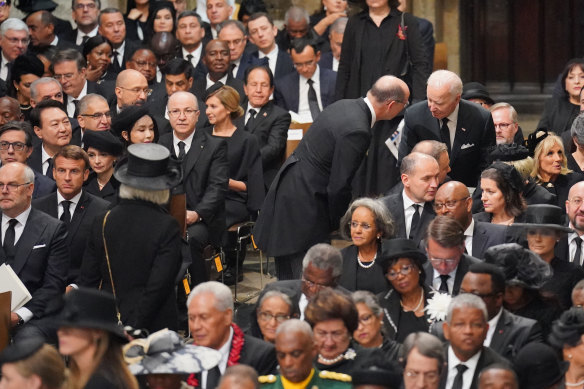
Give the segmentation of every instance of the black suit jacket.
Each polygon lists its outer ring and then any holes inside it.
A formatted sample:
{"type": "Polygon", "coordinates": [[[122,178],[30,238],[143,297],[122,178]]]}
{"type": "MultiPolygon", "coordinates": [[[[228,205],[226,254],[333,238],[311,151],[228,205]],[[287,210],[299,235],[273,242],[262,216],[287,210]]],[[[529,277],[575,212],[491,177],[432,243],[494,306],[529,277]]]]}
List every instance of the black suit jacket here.
{"type": "MultiPolygon", "coordinates": [[[[489,347],[483,347],[482,352],[479,358],[476,368],[474,372],[472,381],[469,389],[478,389],[479,380],[479,376],[482,370],[487,367],[494,364],[500,364],[509,365],[509,363],[506,359],[502,357],[489,347]]],[[[448,372],[451,367],[447,360],[447,365],[442,375],[439,388],[442,389],[451,389],[446,387],[446,383],[448,372]]],[[[449,346],[445,346],[446,351],[449,346]]]]}
{"type": "MultiPolygon", "coordinates": [[[[459,109],[456,132],[450,156],[450,165],[452,170],[449,174],[452,179],[463,182],[467,186],[476,187],[480,173],[487,167],[490,148],[495,146],[495,132],[492,118],[489,112],[475,103],[461,100],[459,104],[459,109]]],[[[417,143],[423,140],[434,140],[441,141],[440,128],[442,123],[431,115],[426,100],[413,105],[405,111],[405,122],[399,147],[399,163],[408,154],[417,143]]]]}
{"type": "MultiPolygon", "coordinates": [[[[274,75],[274,79],[277,80],[286,75],[295,71],[294,65],[289,54],[281,49],[279,49],[277,57],[275,70],[274,75]]],[[[257,62],[261,64],[268,65],[267,57],[259,59],[259,51],[255,51],[251,54],[259,61],[257,62]]]]}
{"type": "MultiPolygon", "coordinates": [[[[126,36],[125,42],[123,58],[121,66],[121,70],[124,70],[126,67],[126,62],[131,59],[132,56],[137,49],[140,48],[140,43],[136,41],[130,40],[126,36]]],[[[111,62],[107,69],[107,73],[111,78],[115,79],[119,73],[111,62]]]]}
{"type": "MultiPolygon", "coordinates": [[[[381,198],[383,202],[390,212],[395,225],[395,238],[409,238],[406,234],[403,192],[398,193],[381,198]]],[[[414,238],[414,241],[419,244],[423,238],[428,225],[435,217],[436,215],[431,203],[425,202],[423,210],[420,220],[420,226],[414,238]]]]}
{"type": "Polygon", "coordinates": [[[333,70],[333,55],[331,51],[326,52],[322,53],[319,61],[319,66],[326,69],[333,70]]]}
{"type": "MultiPolygon", "coordinates": [[[[254,120],[245,125],[245,130],[255,135],[259,145],[262,159],[265,187],[268,190],[283,161],[287,139],[287,134],[291,121],[291,117],[289,113],[276,105],[271,100],[256,113],[254,120]]],[[[246,103],[243,107],[247,107],[246,103]]],[[[242,118],[244,120],[245,114],[242,118]]]]}
{"type": "MultiPolygon", "coordinates": [[[[43,317],[47,304],[65,292],[67,273],[70,261],[67,246],[67,229],[64,223],[36,209],[32,208],[21,235],[16,245],[16,252],[14,261],[11,265],[14,271],[32,295],[32,299],[24,306],[33,313],[35,318],[43,317]]],[[[6,255],[2,247],[0,249],[0,263],[5,263],[6,255]]]]}
{"type": "Polygon", "coordinates": [[[39,173],[42,174],[42,143],[40,143],[33,147],[33,150],[31,154],[27,160],[27,164],[30,168],[39,173]]]}
{"type": "MultiPolygon", "coordinates": [[[[274,100],[275,104],[288,111],[292,111],[298,113],[299,107],[299,86],[300,80],[299,73],[295,71],[275,81],[274,100]]],[[[335,101],[334,100],[334,87],[336,79],[336,73],[331,70],[324,68],[320,68],[319,72],[320,82],[320,91],[322,110],[335,101]]]]}
{"type": "MultiPolygon", "coordinates": [[[[190,91],[199,99],[206,101],[207,93],[207,81],[206,76],[204,77],[196,78],[190,91]]],[[[226,85],[233,87],[240,95],[240,102],[244,101],[245,97],[245,93],[243,87],[243,82],[240,80],[235,78],[228,72],[226,83],[226,85]]]]}
{"type": "Polygon", "coordinates": [[[39,171],[34,170],[35,177],[34,184],[34,189],[33,193],[32,198],[35,199],[45,196],[51,193],[56,192],[57,189],[55,181],[45,176],[38,172],[39,171]]]}
{"type": "MultiPolygon", "coordinates": [[[[196,130],[189,150],[182,162],[184,190],[186,194],[187,209],[196,211],[209,229],[209,237],[213,243],[218,243],[222,232],[225,228],[225,197],[228,187],[228,172],[227,145],[224,140],[213,137],[201,130],[196,130]]],[[[160,137],[159,143],[169,149],[173,157],[177,158],[173,145],[173,133],[168,133],[160,137]]]]}
{"type": "Polygon", "coordinates": [[[484,259],[484,252],[490,247],[501,244],[506,243],[507,237],[507,226],[498,225],[491,223],[481,222],[475,221],[473,233],[472,250],[472,256],[479,259],[484,259]]]}
{"type": "MultiPolygon", "coordinates": [[[[451,295],[455,296],[459,294],[461,283],[464,276],[469,270],[470,266],[473,264],[482,262],[478,259],[473,257],[466,254],[463,254],[457,267],[454,280],[453,289],[451,295]]],[[[429,288],[433,288],[434,269],[430,261],[429,261],[424,264],[424,268],[426,276],[426,280],[425,283],[429,288]]]]}
{"type": "MultiPolygon", "coordinates": [[[[110,203],[86,192],[83,190],[80,199],[73,213],[72,219],[68,226],[68,234],[66,242],[69,249],[70,257],[70,265],[67,280],[68,284],[76,282],[81,266],[83,255],[93,222],[98,215],[104,213],[109,208],[110,203]]],[[[55,218],[58,218],[58,206],[57,193],[55,192],[33,201],[33,207],[55,218]]]]}
{"type": "Polygon", "coordinates": [[[537,321],[527,318],[515,315],[508,311],[503,309],[494,333],[489,347],[508,360],[512,362],[520,349],[527,344],[531,342],[544,342],[541,328],[537,321]]]}
{"type": "Polygon", "coordinates": [[[239,66],[237,69],[237,74],[236,72],[235,78],[244,81],[245,75],[245,71],[250,67],[259,64],[259,58],[255,57],[249,53],[244,51],[244,52],[241,57],[239,66]]]}

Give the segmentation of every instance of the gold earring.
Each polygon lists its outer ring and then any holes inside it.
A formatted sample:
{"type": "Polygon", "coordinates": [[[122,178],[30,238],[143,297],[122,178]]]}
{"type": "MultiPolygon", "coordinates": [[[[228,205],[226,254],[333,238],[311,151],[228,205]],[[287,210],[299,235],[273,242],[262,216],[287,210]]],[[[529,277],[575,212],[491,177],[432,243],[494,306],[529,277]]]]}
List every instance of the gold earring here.
{"type": "Polygon", "coordinates": [[[568,354],[568,359],[572,359],[572,354],[568,354]]]}

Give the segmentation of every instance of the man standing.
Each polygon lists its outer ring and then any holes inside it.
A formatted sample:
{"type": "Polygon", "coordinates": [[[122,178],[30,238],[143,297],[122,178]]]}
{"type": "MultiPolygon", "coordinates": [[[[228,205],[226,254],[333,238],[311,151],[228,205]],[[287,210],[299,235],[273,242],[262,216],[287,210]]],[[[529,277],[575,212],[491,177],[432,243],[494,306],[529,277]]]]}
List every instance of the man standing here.
{"type": "Polygon", "coordinates": [[[11,68],[14,61],[17,57],[25,53],[30,42],[28,26],[22,21],[16,18],[10,18],[1,23],[0,29],[0,46],[1,50],[0,67],[0,80],[7,81],[11,79],[11,68]]]}
{"type": "Polygon", "coordinates": [[[437,70],[429,77],[427,88],[427,100],[415,104],[405,112],[405,122],[399,147],[399,162],[405,157],[419,141],[430,139],[441,141],[448,146],[452,171],[450,175],[452,179],[463,182],[466,186],[475,187],[481,172],[488,164],[488,155],[491,147],[495,145],[495,131],[490,113],[478,105],[461,99],[462,81],[455,73],[445,70],[437,70]]]}
{"type": "MultiPolygon", "coordinates": [[[[176,37],[180,43],[181,47],[178,57],[189,61],[198,74],[205,74],[206,70],[201,60],[202,59],[203,49],[206,44],[205,37],[205,30],[202,26],[202,22],[200,16],[194,11],[189,10],[179,14],[177,21],[176,37]]],[[[207,37],[207,41],[211,39],[207,37]]]]}
{"type": "Polygon", "coordinates": [[[98,31],[98,17],[101,6],[100,0],[74,0],[72,4],[72,18],[77,26],[77,28],[73,30],[73,33],[62,37],[74,44],[80,49],[88,39],[97,35],[98,31]]]}
{"type": "Polygon", "coordinates": [[[256,65],[245,71],[244,88],[248,103],[243,118],[245,122],[245,129],[256,136],[260,147],[266,192],[268,190],[284,159],[287,137],[287,133],[291,120],[290,114],[269,100],[274,90],[274,82],[272,73],[268,67],[261,65],[256,65]]]}
{"type": "Polygon", "coordinates": [[[245,26],[240,21],[234,20],[227,20],[220,25],[218,36],[220,40],[227,42],[230,52],[230,66],[232,76],[238,79],[243,80],[245,72],[247,68],[254,65],[257,61],[255,57],[245,51],[247,41],[247,34],[245,26]]]}
{"type": "Polygon", "coordinates": [[[107,71],[108,73],[117,74],[124,70],[127,61],[138,47],[135,43],[126,38],[126,27],[122,13],[116,8],[106,8],[100,12],[98,19],[99,26],[98,33],[108,40],[111,44],[113,50],[111,59],[111,63],[107,71]]]}
{"type": "Polygon", "coordinates": [[[302,259],[307,249],[316,243],[329,241],[330,232],[337,229],[341,216],[345,213],[351,198],[351,183],[354,175],[361,162],[370,143],[372,127],[376,121],[392,119],[401,111],[409,96],[408,86],[402,81],[392,76],[384,76],[375,83],[364,99],[345,100],[334,103],[319,115],[294,153],[283,165],[267,195],[254,229],[254,238],[259,247],[269,255],[276,257],[276,267],[279,279],[300,279],[302,259]],[[310,228],[301,228],[307,221],[311,224],[310,228]]]}

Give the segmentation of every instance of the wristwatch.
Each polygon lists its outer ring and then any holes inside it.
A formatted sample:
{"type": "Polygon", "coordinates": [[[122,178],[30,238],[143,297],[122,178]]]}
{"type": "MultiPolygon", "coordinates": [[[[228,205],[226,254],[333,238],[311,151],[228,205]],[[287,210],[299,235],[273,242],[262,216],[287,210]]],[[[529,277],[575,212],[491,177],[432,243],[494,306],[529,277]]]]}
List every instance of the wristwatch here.
{"type": "Polygon", "coordinates": [[[17,324],[16,325],[17,327],[20,326],[24,325],[25,321],[24,320],[20,315],[16,314],[18,318],[17,324]]]}

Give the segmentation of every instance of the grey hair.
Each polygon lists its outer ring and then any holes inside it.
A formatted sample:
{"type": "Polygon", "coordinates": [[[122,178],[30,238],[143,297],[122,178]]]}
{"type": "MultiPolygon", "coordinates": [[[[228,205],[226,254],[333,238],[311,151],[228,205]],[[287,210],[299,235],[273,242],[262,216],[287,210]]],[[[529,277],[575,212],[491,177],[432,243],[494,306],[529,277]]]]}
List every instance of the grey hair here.
{"type": "Polygon", "coordinates": [[[202,294],[209,293],[214,295],[216,301],[215,306],[216,309],[222,312],[229,310],[234,310],[233,297],[230,288],[222,283],[215,281],[208,281],[200,284],[195,287],[191,292],[187,300],[187,309],[194,297],[202,294]]]}
{"type": "Polygon", "coordinates": [[[85,114],[92,103],[96,100],[101,100],[101,101],[106,103],[107,105],[107,100],[101,95],[94,93],[90,93],[83,97],[83,98],[79,100],[79,104],[78,111],[80,115],[85,114]]]}
{"type": "Polygon", "coordinates": [[[478,309],[482,311],[485,322],[489,321],[488,320],[488,314],[487,309],[485,304],[481,298],[473,294],[467,293],[463,293],[465,294],[460,294],[452,299],[447,310],[446,323],[451,324],[452,317],[454,309],[471,308],[478,309]]]}
{"type": "Polygon", "coordinates": [[[266,292],[259,301],[257,305],[258,309],[259,310],[264,302],[268,299],[273,297],[277,297],[281,299],[288,305],[290,313],[292,312],[292,302],[289,296],[282,292],[277,290],[273,290],[266,292]]]}
{"type": "Polygon", "coordinates": [[[309,323],[303,320],[297,319],[290,319],[285,321],[279,325],[276,331],[276,337],[281,333],[286,332],[300,332],[308,336],[312,339],[313,337],[313,332],[311,327],[309,323]]]}
{"type": "Polygon", "coordinates": [[[427,84],[429,86],[437,87],[439,88],[448,84],[450,92],[452,96],[461,95],[463,87],[463,83],[459,76],[455,73],[451,71],[445,70],[437,70],[432,73],[428,79],[427,84]]]}
{"type": "Polygon", "coordinates": [[[169,96],[168,98],[167,107],[167,111],[171,100],[173,100],[181,96],[190,96],[194,101],[194,108],[198,109],[198,103],[197,98],[193,93],[184,91],[178,91],[169,96]]]}
{"type": "Polygon", "coordinates": [[[344,34],[348,20],[348,18],[346,17],[340,17],[332,24],[329,30],[329,34],[332,33],[337,33],[344,34]]]}
{"type": "Polygon", "coordinates": [[[305,271],[309,264],[311,264],[318,269],[325,270],[332,269],[332,276],[336,278],[341,275],[342,269],[342,256],[339,250],[328,244],[320,243],[311,247],[303,258],[302,265],[303,272],[305,271]]]}
{"type": "Polygon", "coordinates": [[[247,36],[247,32],[244,24],[238,20],[229,19],[217,25],[216,30],[219,34],[221,30],[229,26],[232,26],[238,29],[242,32],[244,36],[247,36]]]}
{"type": "Polygon", "coordinates": [[[123,13],[118,9],[114,7],[109,7],[100,11],[99,15],[98,16],[98,26],[101,26],[102,20],[102,15],[107,14],[111,14],[120,13],[123,17],[123,13]]]}
{"type": "Polygon", "coordinates": [[[123,199],[134,200],[142,200],[156,204],[163,205],[167,203],[170,197],[170,189],[156,190],[149,190],[141,189],[130,186],[126,184],[121,184],[119,188],[119,197],[123,199]]]}
{"type": "Polygon", "coordinates": [[[417,143],[412,150],[412,152],[419,152],[423,154],[426,154],[431,156],[438,161],[443,153],[448,151],[447,144],[434,140],[424,140],[417,143]]]}
{"type": "Polygon", "coordinates": [[[292,6],[286,11],[284,19],[286,23],[290,20],[291,21],[298,22],[304,20],[305,20],[308,25],[310,21],[310,16],[307,10],[301,7],[297,6],[292,6]]]}
{"type": "Polygon", "coordinates": [[[517,112],[513,106],[508,103],[504,102],[499,102],[501,103],[497,103],[490,107],[490,111],[491,113],[497,110],[504,109],[508,109],[513,123],[517,123],[518,121],[518,116],[517,112]]]}
{"type": "Polygon", "coordinates": [[[391,81],[399,80],[395,77],[386,75],[381,77],[376,81],[368,92],[379,104],[384,103],[390,101],[404,101],[405,95],[400,83],[391,81]]]}
{"type": "Polygon", "coordinates": [[[227,367],[219,382],[218,388],[221,388],[224,380],[231,376],[235,377],[235,387],[231,389],[240,389],[246,387],[243,381],[248,380],[252,382],[254,386],[254,389],[259,389],[260,385],[258,379],[258,375],[255,369],[250,366],[242,364],[238,364],[227,367]]]}
{"type": "Polygon", "coordinates": [[[572,124],[570,132],[571,137],[573,138],[575,137],[578,144],[580,145],[584,145],[584,113],[580,113],[575,119],[572,124]]]}
{"type": "Polygon", "coordinates": [[[351,236],[349,223],[351,222],[352,216],[355,210],[360,207],[366,208],[373,213],[376,227],[382,238],[388,239],[394,236],[394,225],[392,217],[389,211],[385,205],[381,200],[363,197],[365,198],[360,198],[353,201],[344,215],[341,219],[340,224],[340,232],[343,237],[348,240],[351,240],[351,236]]]}
{"type": "Polygon", "coordinates": [[[35,176],[34,172],[28,165],[24,165],[24,169],[23,174],[25,181],[30,183],[34,183],[35,176]]]}
{"type": "Polygon", "coordinates": [[[574,286],[573,291],[578,290],[584,289],[584,280],[581,280],[574,286]]]}
{"type": "Polygon", "coordinates": [[[372,312],[377,318],[383,311],[380,305],[376,296],[372,293],[368,291],[363,290],[359,290],[352,293],[352,298],[355,305],[359,303],[365,304],[372,312]]]}
{"type": "Polygon", "coordinates": [[[409,356],[413,349],[416,349],[419,353],[425,357],[435,359],[438,361],[439,372],[441,373],[445,363],[445,358],[442,343],[439,338],[429,333],[423,332],[415,332],[408,335],[405,339],[403,343],[402,353],[404,366],[406,365],[409,356]]]}
{"type": "Polygon", "coordinates": [[[31,99],[35,101],[35,103],[38,96],[37,92],[36,87],[40,85],[50,83],[54,83],[60,87],[58,88],[62,91],[62,87],[60,83],[55,79],[51,77],[42,77],[32,82],[30,87],[31,99]]]}
{"type": "Polygon", "coordinates": [[[7,18],[0,26],[0,37],[3,37],[5,33],[9,30],[20,31],[25,31],[27,35],[28,38],[29,34],[29,30],[27,25],[21,20],[17,18],[7,18]]]}
{"type": "Polygon", "coordinates": [[[412,152],[403,158],[400,167],[400,174],[410,175],[414,173],[417,165],[423,160],[431,160],[437,163],[437,159],[427,154],[422,153],[418,152],[412,152]]]}

